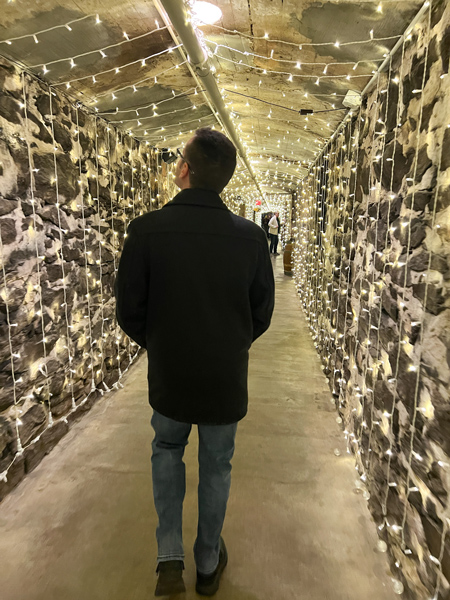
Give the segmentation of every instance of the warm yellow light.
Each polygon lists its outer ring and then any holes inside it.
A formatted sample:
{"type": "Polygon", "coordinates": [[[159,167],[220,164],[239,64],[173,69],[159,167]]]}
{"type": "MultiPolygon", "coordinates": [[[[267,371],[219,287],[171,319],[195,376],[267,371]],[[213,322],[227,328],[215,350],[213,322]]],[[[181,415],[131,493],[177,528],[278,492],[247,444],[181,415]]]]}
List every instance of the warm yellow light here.
{"type": "Polygon", "coordinates": [[[204,24],[213,24],[220,20],[222,16],[222,12],[220,8],[213,4],[209,2],[203,1],[196,1],[193,6],[192,9],[193,16],[199,21],[204,24]]]}

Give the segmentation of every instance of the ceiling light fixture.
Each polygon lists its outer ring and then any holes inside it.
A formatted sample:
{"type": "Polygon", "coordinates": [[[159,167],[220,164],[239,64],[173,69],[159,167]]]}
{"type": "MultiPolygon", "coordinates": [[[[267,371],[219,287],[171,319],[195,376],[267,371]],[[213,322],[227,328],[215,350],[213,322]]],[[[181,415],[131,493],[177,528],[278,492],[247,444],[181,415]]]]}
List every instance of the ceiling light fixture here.
{"type": "Polygon", "coordinates": [[[191,8],[192,13],[195,19],[201,23],[209,25],[214,24],[222,18],[222,13],[221,9],[217,6],[209,2],[203,1],[195,1],[191,8]]]}

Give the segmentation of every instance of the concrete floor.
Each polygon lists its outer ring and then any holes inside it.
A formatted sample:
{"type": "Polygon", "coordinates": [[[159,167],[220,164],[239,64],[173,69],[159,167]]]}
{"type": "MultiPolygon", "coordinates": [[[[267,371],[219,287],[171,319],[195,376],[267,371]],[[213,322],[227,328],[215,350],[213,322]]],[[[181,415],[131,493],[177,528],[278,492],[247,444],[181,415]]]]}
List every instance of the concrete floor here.
{"type": "MultiPolygon", "coordinates": [[[[386,556],[376,552],[376,531],[362,496],[355,493],[355,473],[353,459],[345,453],[345,445],[327,389],[290,277],[283,276],[281,256],[273,259],[276,264],[277,301],[272,327],[254,346],[251,354],[249,414],[238,427],[231,494],[224,534],[230,556],[217,600],[393,600],[386,556]],[[342,454],[337,458],[333,452],[338,447],[342,454]]],[[[123,390],[102,399],[0,506],[1,600],[142,600],[153,597],[155,582],[155,532],[156,517],[152,501],[150,463],[151,440],[150,409],[146,401],[145,356],[127,376],[123,390]]],[[[195,569],[192,554],[196,525],[196,430],[186,451],[188,490],[185,504],[186,600],[200,598],[194,593],[195,569]]]]}

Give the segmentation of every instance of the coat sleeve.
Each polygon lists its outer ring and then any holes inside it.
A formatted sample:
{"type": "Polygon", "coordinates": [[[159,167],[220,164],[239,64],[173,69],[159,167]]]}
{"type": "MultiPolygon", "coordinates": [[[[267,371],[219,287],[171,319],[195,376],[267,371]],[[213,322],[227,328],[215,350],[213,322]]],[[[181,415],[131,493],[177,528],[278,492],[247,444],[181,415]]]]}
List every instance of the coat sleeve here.
{"type": "Polygon", "coordinates": [[[129,226],[118,268],[115,284],[116,310],[117,319],[120,326],[127,335],[142,347],[146,348],[146,328],[149,280],[149,274],[143,246],[139,243],[139,239],[134,221],[129,226]]]}
{"type": "Polygon", "coordinates": [[[264,235],[264,243],[258,244],[258,259],[256,271],[253,281],[250,288],[250,301],[252,313],[253,327],[253,342],[269,328],[274,307],[274,300],[275,288],[273,270],[267,245],[264,235]]]}

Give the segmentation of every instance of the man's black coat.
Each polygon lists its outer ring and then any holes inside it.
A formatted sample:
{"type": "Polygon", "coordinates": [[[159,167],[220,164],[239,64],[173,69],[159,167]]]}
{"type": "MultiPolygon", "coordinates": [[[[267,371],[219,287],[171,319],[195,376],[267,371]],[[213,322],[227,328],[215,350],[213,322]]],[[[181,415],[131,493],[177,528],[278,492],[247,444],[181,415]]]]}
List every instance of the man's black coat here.
{"type": "Polygon", "coordinates": [[[215,192],[198,189],[185,189],[160,210],[138,217],[129,226],[119,266],[116,283],[117,316],[120,326],[135,342],[147,349],[149,397],[151,406],[163,415],[181,422],[208,424],[224,424],[240,421],[247,412],[248,395],[247,388],[248,354],[251,343],[269,328],[274,305],[274,278],[264,231],[253,223],[232,213],[215,192]]]}

